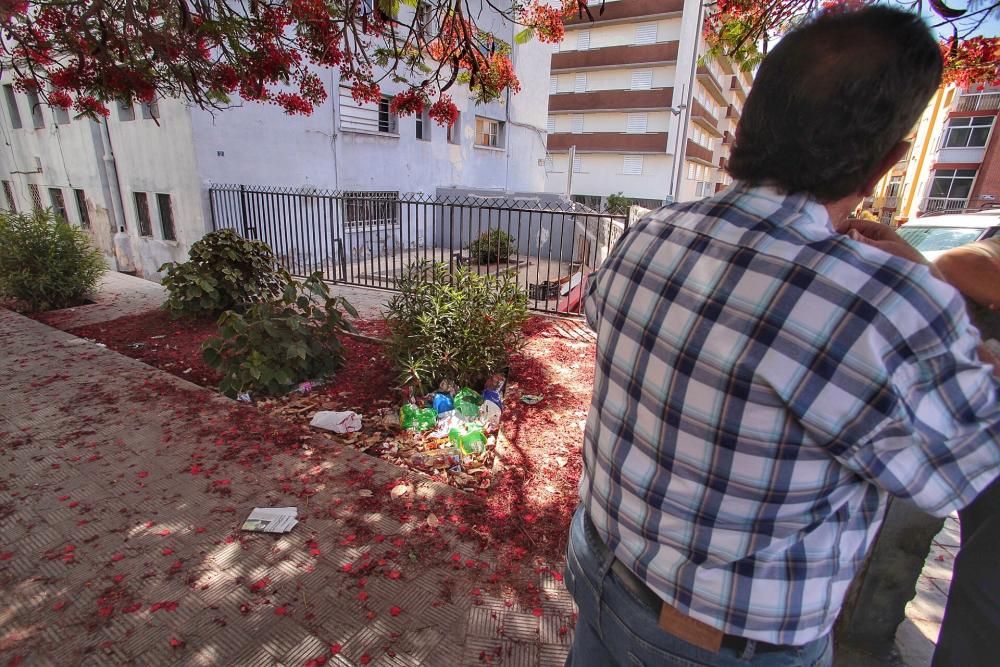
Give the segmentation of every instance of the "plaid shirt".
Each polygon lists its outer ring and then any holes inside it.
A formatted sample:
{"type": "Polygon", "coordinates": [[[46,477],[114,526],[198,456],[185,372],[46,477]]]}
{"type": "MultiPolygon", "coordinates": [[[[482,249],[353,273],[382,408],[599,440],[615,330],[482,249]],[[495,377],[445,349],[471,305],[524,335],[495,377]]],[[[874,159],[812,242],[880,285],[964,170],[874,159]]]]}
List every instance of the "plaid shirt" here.
{"type": "Polygon", "coordinates": [[[978,332],[971,326],[957,291],[932,277],[928,269],[834,233],[826,209],[811,198],[737,184],[712,199],[656,211],[631,228],[590,281],[585,314],[598,335],[595,389],[586,429],[581,498],[599,532],[616,556],[672,606],[727,633],[779,644],[802,645],[831,631],[847,588],[877,534],[889,494],[907,499],[940,517],[966,505],[998,475],[1000,428],[997,382],[977,356],[978,332]]]}

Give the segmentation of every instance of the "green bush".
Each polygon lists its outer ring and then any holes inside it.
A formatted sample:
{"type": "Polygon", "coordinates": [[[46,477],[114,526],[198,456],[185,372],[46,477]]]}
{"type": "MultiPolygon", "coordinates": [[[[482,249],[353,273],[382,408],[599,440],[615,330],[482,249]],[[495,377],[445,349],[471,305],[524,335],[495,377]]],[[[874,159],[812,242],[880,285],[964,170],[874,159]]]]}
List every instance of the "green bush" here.
{"type": "Polygon", "coordinates": [[[628,213],[629,209],[632,204],[632,200],[629,198],[624,196],[622,192],[619,192],[608,195],[606,205],[606,212],[615,215],[622,215],[628,213]]]}
{"type": "Polygon", "coordinates": [[[20,300],[32,311],[55,309],[79,305],[94,288],[107,267],[102,253],[93,247],[87,234],[80,229],[69,225],[50,210],[36,210],[31,213],[0,213],[0,296],[20,300]]]}
{"type": "Polygon", "coordinates": [[[389,302],[387,316],[390,333],[388,355],[398,369],[401,384],[425,393],[437,387],[441,380],[453,380],[464,386],[480,388],[488,376],[507,367],[509,354],[522,344],[522,326],[527,318],[527,296],[517,285],[513,275],[485,276],[463,267],[450,274],[447,265],[423,263],[410,265],[396,284],[400,292],[389,302]]]}
{"type": "Polygon", "coordinates": [[[341,308],[356,317],[357,311],[342,297],[331,297],[319,271],[299,283],[282,270],[280,276],[286,282],[279,298],[271,301],[254,303],[243,313],[230,310],[222,314],[218,320],[219,335],[203,344],[203,357],[206,362],[223,373],[219,390],[232,397],[243,391],[277,394],[283,393],[304,380],[327,376],[341,366],[344,360],[343,346],[337,337],[338,332],[353,330],[350,323],[344,319],[341,308]]]}
{"type": "Polygon", "coordinates": [[[225,229],[208,234],[191,246],[188,261],[181,263],[169,262],[159,268],[167,273],[162,281],[168,292],[165,308],[175,317],[185,316],[214,315],[230,309],[242,309],[250,304],[271,300],[280,293],[281,285],[273,252],[263,241],[244,239],[233,230],[225,229]]]}
{"type": "Polygon", "coordinates": [[[506,262],[516,251],[515,238],[505,232],[498,229],[491,229],[481,234],[476,240],[472,241],[468,247],[471,258],[479,264],[506,262]]]}

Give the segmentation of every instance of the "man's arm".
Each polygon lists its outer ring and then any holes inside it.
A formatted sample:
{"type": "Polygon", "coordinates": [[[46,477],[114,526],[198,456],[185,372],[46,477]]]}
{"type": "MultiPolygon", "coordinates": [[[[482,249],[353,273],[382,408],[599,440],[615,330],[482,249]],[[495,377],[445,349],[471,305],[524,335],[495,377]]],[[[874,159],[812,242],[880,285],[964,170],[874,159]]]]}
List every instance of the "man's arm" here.
{"type": "Polygon", "coordinates": [[[975,248],[960,247],[942,254],[934,263],[944,280],[950,283],[966,297],[983,306],[995,310],[1000,308],[1000,262],[975,248]]]}

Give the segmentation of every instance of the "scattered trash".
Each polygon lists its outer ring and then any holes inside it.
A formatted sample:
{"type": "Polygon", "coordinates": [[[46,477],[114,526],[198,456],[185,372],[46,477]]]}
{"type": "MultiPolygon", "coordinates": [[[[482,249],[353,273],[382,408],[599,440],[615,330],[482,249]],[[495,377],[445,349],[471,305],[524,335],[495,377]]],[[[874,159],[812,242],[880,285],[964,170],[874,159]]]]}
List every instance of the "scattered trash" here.
{"type": "Polygon", "coordinates": [[[96,342],[95,345],[102,348],[106,348],[107,347],[104,343],[96,342]]]}
{"type": "Polygon", "coordinates": [[[150,338],[151,340],[162,339],[166,337],[166,335],[157,335],[155,336],[151,336],[150,338]]]}
{"type": "Polygon", "coordinates": [[[434,428],[438,420],[438,412],[433,407],[429,408],[420,408],[411,403],[405,403],[400,410],[400,423],[403,429],[409,430],[424,431],[434,428]]]}
{"type": "Polygon", "coordinates": [[[395,486],[391,489],[390,494],[393,499],[398,498],[407,493],[411,490],[410,484],[399,484],[395,486]]]}
{"type": "Polygon", "coordinates": [[[299,384],[297,388],[297,391],[302,394],[305,395],[309,394],[313,389],[313,385],[310,381],[306,381],[299,384]]]}
{"type": "Polygon", "coordinates": [[[286,533],[292,530],[297,524],[297,507],[282,507],[278,508],[255,508],[244,522],[241,528],[242,531],[273,533],[286,533]]]}
{"type": "Polygon", "coordinates": [[[132,349],[140,349],[146,346],[146,343],[142,342],[133,342],[135,343],[130,343],[126,345],[127,348],[132,349]]]}
{"type": "Polygon", "coordinates": [[[520,399],[523,404],[529,405],[533,405],[537,404],[542,401],[544,397],[540,395],[522,395],[520,399]]]}
{"type": "Polygon", "coordinates": [[[433,404],[434,408],[439,415],[454,410],[454,403],[452,397],[448,394],[441,392],[434,393],[433,404]]]}
{"type": "Polygon", "coordinates": [[[252,402],[251,394],[248,392],[238,392],[236,399],[239,402],[248,403],[252,402]]]}
{"type": "Polygon", "coordinates": [[[483,401],[482,397],[472,389],[466,388],[462,388],[455,394],[454,401],[455,410],[461,415],[468,418],[476,418],[479,414],[479,407],[483,401]]]}
{"type": "Polygon", "coordinates": [[[352,411],[321,411],[316,413],[310,423],[310,426],[342,434],[360,431],[362,427],[362,416],[352,411]]]}
{"type": "Polygon", "coordinates": [[[183,371],[183,374],[188,374],[194,369],[190,367],[183,371]]]}

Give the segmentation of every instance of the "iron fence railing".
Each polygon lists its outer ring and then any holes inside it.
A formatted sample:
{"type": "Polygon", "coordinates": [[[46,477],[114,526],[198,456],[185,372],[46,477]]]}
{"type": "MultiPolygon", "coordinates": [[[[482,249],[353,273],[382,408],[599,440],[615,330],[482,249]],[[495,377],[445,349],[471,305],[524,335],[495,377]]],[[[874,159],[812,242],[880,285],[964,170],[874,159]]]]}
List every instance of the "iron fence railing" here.
{"type": "Polygon", "coordinates": [[[213,229],[233,229],[245,237],[264,240],[274,251],[281,265],[294,275],[303,276],[320,270],[327,280],[366,287],[392,289],[409,264],[422,261],[443,262],[453,267],[463,265],[486,275],[512,274],[529,296],[529,307],[536,311],[574,315],[582,312],[582,294],[586,275],[600,265],[629,225],[630,214],[600,212],[578,203],[552,199],[525,199],[508,196],[436,195],[390,191],[342,192],[236,185],[213,185],[208,192],[213,229]],[[512,254],[502,261],[482,260],[469,252],[470,243],[493,229],[510,235],[512,254]]]}
{"type": "Polygon", "coordinates": [[[960,97],[955,108],[956,111],[965,112],[972,111],[995,110],[1000,109],[1000,92],[981,92],[979,93],[967,94],[960,97]]]}
{"type": "Polygon", "coordinates": [[[948,211],[961,211],[966,208],[967,202],[967,198],[952,198],[928,197],[922,210],[926,213],[948,211]]]}

